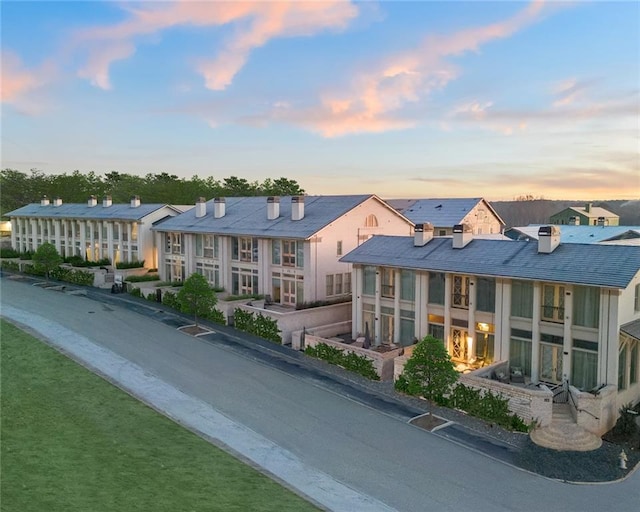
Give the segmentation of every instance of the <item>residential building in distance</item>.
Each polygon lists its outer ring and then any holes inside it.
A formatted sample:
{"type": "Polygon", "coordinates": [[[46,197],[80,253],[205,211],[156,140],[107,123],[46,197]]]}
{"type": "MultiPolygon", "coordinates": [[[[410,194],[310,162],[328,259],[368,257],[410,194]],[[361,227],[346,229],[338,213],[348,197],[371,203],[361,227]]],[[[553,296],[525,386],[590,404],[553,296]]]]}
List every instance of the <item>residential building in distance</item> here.
{"type": "MultiPolygon", "coordinates": [[[[550,390],[566,386],[580,409],[589,413],[576,412],[577,421],[593,432],[601,434],[611,428],[621,404],[640,401],[640,246],[562,243],[558,226],[540,226],[537,241],[506,241],[475,239],[469,227],[462,225],[454,226],[452,238],[434,238],[431,226],[416,225],[414,237],[375,236],[343,257],[342,261],[353,264],[352,335],[354,339],[370,330],[373,345],[385,344],[410,345],[427,335],[442,339],[459,371],[467,373],[497,364],[506,377],[516,369],[518,382],[536,385],[540,383],[550,390]]],[[[546,424],[551,418],[551,404],[541,403],[540,408],[528,413],[530,419],[546,424]]],[[[531,398],[523,395],[516,400],[536,401],[535,392],[531,398]]],[[[489,384],[489,373],[479,380],[480,385],[489,384]]]]}
{"type": "Polygon", "coordinates": [[[577,206],[567,208],[555,214],[550,216],[550,223],[558,225],[580,225],[603,226],[619,226],[619,216],[601,207],[594,207],[591,203],[587,203],[582,207],[577,206]]]}
{"type": "MultiPolygon", "coordinates": [[[[640,245],[640,226],[597,226],[575,225],[565,225],[561,227],[560,243],[577,243],[584,244],[599,243],[636,245],[640,245]]],[[[538,233],[541,225],[533,224],[532,225],[521,227],[513,227],[505,230],[505,236],[514,240],[538,240],[538,233]]]]}
{"type": "Polygon", "coordinates": [[[393,199],[386,201],[415,224],[430,223],[434,228],[434,236],[451,236],[453,225],[464,224],[470,226],[474,235],[501,234],[505,226],[504,222],[490,204],[484,198],[451,198],[437,199],[393,199]]]}
{"type": "Polygon", "coordinates": [[[163,280],[181,280],[196,272],[205,276],[210,284],[235,296],[260,294],[268,297],[270,303],[293,307],[306,303],[351,297],[351,266],[340,261],[341,257],[375,234],[410,235],[414,224],[375,195],[350,195],[343,196],[229,197],[206,201],[202,197],[193,209],[157,224],[153,229],[159,238],[159,272],[163,280]]]}
{"type": "Polygon", "coordinates": [[[45,242],[52,243],[63,257],[78,256],[88,261],[97,261],[108,257],[113,264],[124,262],[144,261],[147,268],[157,268],[157,253],[155,243],[155,236],[150,229],[155,222],[181,213],[180,209],[164,204],[143,204],[138,196],[132,197],[129,204],[113,204],[110,196],[104,197],[100,205],[95,196],[91,196],[85,204],[64,204],[61,198],[56,198],[51,201],[45,197],[38,203],[29,204],[8,213],[12,225],[11,238],[12,247],[19,252],[34,251],[45,242]]]}

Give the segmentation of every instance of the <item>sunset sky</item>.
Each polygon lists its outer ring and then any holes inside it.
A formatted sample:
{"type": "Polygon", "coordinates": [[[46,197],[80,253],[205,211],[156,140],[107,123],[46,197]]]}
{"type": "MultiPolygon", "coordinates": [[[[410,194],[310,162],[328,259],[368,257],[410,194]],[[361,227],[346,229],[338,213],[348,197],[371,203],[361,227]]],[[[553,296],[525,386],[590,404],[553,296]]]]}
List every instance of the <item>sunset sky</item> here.
{"type": "Polygon", "coordinates": [[[384,198],[484,196],[492,201],[527,194],[553,199],[630,199],[640,197],[640,3],[632,1],[559,2],[471,1],[373,2],[323,1],[319,2],[115,1],[2,1],[1,167],[27,171],[34,167],[48,173],[117,171],[136,174],[167,172],[181,176],[243,177],[251,181],[280,176],[295,179],[310,194],[376,193],[384,198]]]}

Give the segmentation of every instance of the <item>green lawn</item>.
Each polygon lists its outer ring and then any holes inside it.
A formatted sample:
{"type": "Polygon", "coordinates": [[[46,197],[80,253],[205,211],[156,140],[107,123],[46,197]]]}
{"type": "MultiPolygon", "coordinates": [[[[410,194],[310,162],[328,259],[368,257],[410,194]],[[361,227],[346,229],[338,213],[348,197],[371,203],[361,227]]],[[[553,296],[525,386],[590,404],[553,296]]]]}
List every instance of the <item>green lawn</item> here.
{"type": "Polygon", "coordinates": [[[267,477],[174,423],[7,322],[1,321],[1,417],[0,506],[2,511],[39,512],[186,511],[301,511],[318,509],[267,477]]]}

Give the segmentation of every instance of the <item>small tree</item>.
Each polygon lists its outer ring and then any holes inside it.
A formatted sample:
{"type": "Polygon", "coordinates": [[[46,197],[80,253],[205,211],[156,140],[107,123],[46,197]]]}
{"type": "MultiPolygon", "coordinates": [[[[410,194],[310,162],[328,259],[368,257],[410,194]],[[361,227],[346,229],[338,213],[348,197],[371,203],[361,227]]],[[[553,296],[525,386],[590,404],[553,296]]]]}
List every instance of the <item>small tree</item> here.
{"type": "Polygon", "coordinates": [[[44,272],[48,283],[50,272],[58,267],[63,262],[63,258],[62,258],[53,244],[49,243],[43,243],[36,251],[33,255],[32,259],[37,270],[44,272]]]}
{"type": "Polygon", "coordinates": [[[186,279],[176,298],[181,311],[188,314],[193,314],[196,327],[198,327],[198,317],[207,316],[213,309],[217,302],[217,297],[215,291],[211,288],[203,275],[195,273],[186,279]]]}
{"type": "Polygon", "coordinates": [[[430,402],[429,414],[432,414],[432,406],[434,401],[442,405],[444,398],[458,379],[458,375],[442,341],[431,336],[427,336],[415,346],[412,356],[407,362],[404,369],[403,376],[406,382],[407,393],[414,395],[421,395],[430,402]]]}

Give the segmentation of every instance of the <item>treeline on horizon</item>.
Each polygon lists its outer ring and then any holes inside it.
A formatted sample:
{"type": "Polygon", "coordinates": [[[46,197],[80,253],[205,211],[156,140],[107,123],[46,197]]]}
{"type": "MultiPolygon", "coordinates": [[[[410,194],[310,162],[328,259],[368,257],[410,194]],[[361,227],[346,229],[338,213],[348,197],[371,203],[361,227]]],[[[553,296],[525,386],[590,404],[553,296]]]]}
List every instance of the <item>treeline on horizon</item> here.
{"type": "Polygon", "coordinates": [[[204,178],[195,175],[190,178],[182,178],[165,172],[140,176],[112,171],[102,176],[93,172],[83,173],[77,170],[70,173],[56,174],[47,174],[38,170],[32,170],[28,173],[6,168],[0,172],[0,190],[1,216],[27,204],[39,202],[44,195],[50,198],[60,197],[64,203],[84,203],[92,194],[99,199],[110,194],[114,203],[128,203],[131,197],[135,195],[140,196],[142,203],[183,204],[194,204],[198,197],[204,197],[208,200],[214,197],[265,196],[303,195],[305,192],[296,181],[282,177],[274,179],[268,178],[261,182],[248,180],[234,176],[218,179],[212,176],[204,178]]]}

